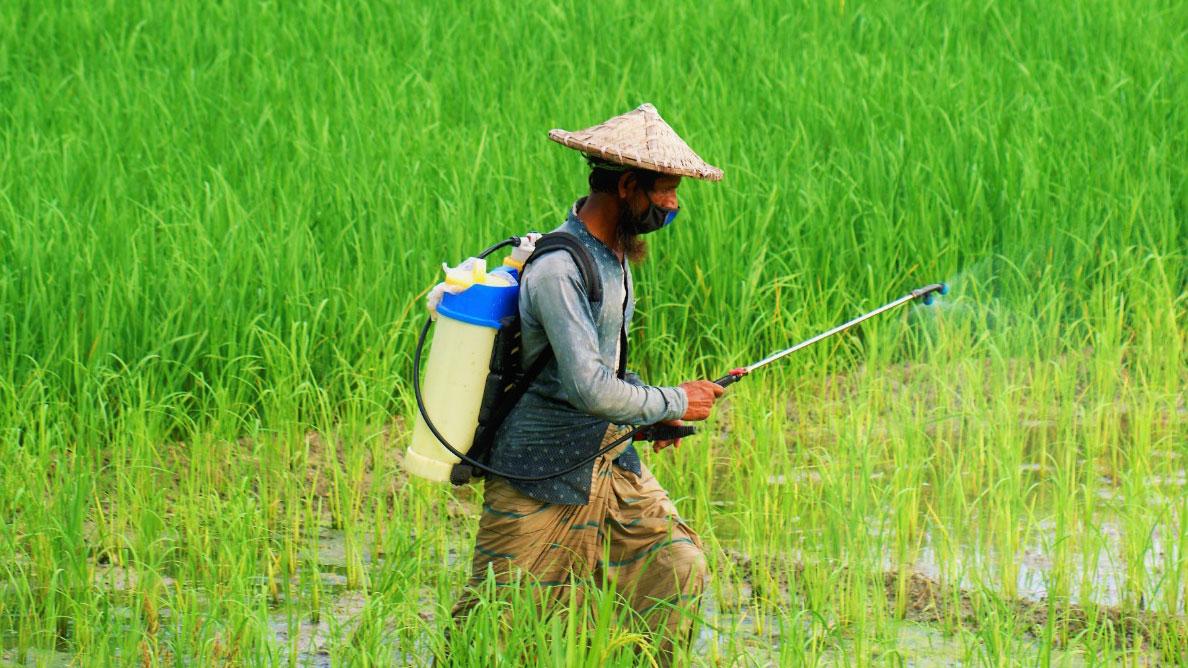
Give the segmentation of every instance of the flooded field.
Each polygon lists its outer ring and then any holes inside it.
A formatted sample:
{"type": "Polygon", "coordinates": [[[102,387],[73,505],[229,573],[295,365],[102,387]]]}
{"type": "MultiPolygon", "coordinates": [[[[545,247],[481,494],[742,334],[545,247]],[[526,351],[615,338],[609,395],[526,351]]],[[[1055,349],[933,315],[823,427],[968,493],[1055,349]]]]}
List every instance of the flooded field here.
{"type": "MultiPolygon", "coordinates": [[[[1173,529],[1183,509],[1184,473],[1182,469],[1142,481],[1142,488],[1160,490],[1170,525],[1156,525],[1148,535],[1139,570],[1127,564],[1123,494],[1113,480],[1101,479],[1091,498],[1103,505],[1091,535],[1061,538],[1053,519],[1042,517],[1029,525],[1013,559],[1000,559],[977,540],[955,547],[926,528],[908,553],[896,555],[894,535],[885,518],[869,517],[861,532],[884,550],[878,565],[847,560],[813,563],[812,549],[748,552],[740,539],[720,536],[711,552],[712,584],[701,606],[702,619],[689,659],[701,665],[769,665],[859,663],[920,666],[985,665],[1006,654],[1013,662],[1073,666],[1101,665],[1101,653],[1127,665],[1175,665],[1183,656],[1188,629],[1184,605],[1183,578],[1167,569],[1184,561],[1182,536],[1173,529]],[[814,605],[816,580],[837,581],[864,580],[866,629],[814,605]],[[1111,629],[1099,647],[1087,646],[1075,639],[1103,625],[1111,629]],[[1127,596],[1137,588],[1129,579],[1137,571],[1142,577],[1138,604],[1127,596]],[[1009,619],[1005,635],[993,627],[1009,619]]],[[[238,604],[248,606],[244,623],[254,624],[265,663],[322,668],[348,662],[359,635],[367,636],[366,655],[386,665],[432,665],[442,653],[442,621],[468,562],[470,546],[463,538],[478,515],[475,494],[465,492],[450,501],[449,531],[432,530],[426,543],[413,526],[396,524],[383,533],[361,526],[351,533],[325,524],[297,538],[298,568],[291,576],[262,572],[249,576],[238,604]],[[406,560],[410,550],[426,554],[450,576],[444,582],[421,563],[406,560]]],[[[168,647],[186,630],[173,603],[190,604],[190,615],[217,614],[219,592],[192,581],[106,562],[88,564],[89,588],[101,603],[109,624],[132,628],[152,615],[158,647],[168,647]],[[157,609],[145,610],[147,591],[157,592],[157,609]]],[[[62,649],[19,650],[15,632],[5,633],[0,666],[65,666],[74,664],[69,626],[59,640],[62,649]]],[[[768,489],[822,485],[820,472],[804,471],[768,477],[768,489]]],[[[801,547],[829,539],[813,527],[793,518],[783,526],[801,547]]],[[[140,643],[126,655],[117,648],[109,658],[117,662],[151,660],[154,650],[140,643]]],[[[212,658],[231,664],[244,660],[216,633],[212,658]]],[[[713,512],[727,513],[740,502],[727,496],[706,503],[713,512]]],[[[311,434],[306,440],[322,451],[326,439],[311,434]]],[[[399,442],[403,436],[394,431],[384,437],[399,442]]],[[[1035,466],[1023,464],[1021,472],[1035,473],[1035,466]]]]}
{"type": "MultiPolygon", "coordinates": [[[[715,431],[690,441],[677,458],[647,458],[689,522],[703,535],[712,578],[685,661],[694,665],[998,665],[1005,662],[1053,665],[1177,665],[1188,659],[1188,550],[1185,469],[1188,427],[1182,394],[1097,404],[1074,384],[1077,398],[1045,409],[1001,399],[991,390],[941,398],[942,383],[980,378],[1041,393],[1047,382],[1040,367],[935,362],[933,367],[895,367],[797,380],[784,412],[757,411],[780,385],[755,382],[730,399],[715,431]],[[889,402],[896,392],[925,398],[926,404],[889,402]],[[1107,437],[1111,446],[1093,449],[1089,437],[1107,437]],[[952,418],[960,402],[976,402],[958,419],[952,418]]],[[[84,656],[115,664],[169,665],[184,656],[212,665],[332,666],[374,661],[384,665],[440,665],[447,653],[463,665],[478,665],[507,650],[447,640],[450,608],[465,578],[481,501],[481,485],[453,488],[408,478],[399,465],[408,432],[402,421],[371,428],[164,445],[105,463],[139,511],[88,494],[50,542],[81,556],[67,571],[48,571],[29,540],[11,557],[0,596],[4,633],[0,666],[66,666],[84,656]],[[52,628],[27,623],[21,612],[48,587],[69,594],[72,608],[56,612],[52,628]]],[[[609,623],[602,608],[523,612],[532,602],[518,599],[503,614],[494,599],[479,623],[503,624],[501,614],[541,615],[523,626],[489,631],[527,655],[549,646],[583,653],[582,624],[608,629],[607,658],[629,664],[646,645],[624,620],[609,623]],[[568,613],[586,620],[576,627],[559,623],[568,613]]]]}

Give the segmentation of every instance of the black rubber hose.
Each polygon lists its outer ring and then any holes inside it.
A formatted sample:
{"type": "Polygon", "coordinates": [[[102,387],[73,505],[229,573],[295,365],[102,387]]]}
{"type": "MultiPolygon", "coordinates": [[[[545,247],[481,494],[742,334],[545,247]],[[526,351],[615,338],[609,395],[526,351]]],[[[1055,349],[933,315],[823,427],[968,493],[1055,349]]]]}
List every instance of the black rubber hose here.
{"type": "MultiPolygon", "coordinates": [[[[632,438],[647,426],[637,427],[590,456],[566,468],[550,474],[531,476],[517,475],[495,469],[469,457],[452,446],[438,430],[428,415],[423,399],[420,386],[421,359],[426,338],[433,319],[429,318],[420,332],[414,354],[413,390],[419,412],[429,430],[440,443],[452,454],[467,464],[488,474],[514,481],[525,482],[539,482],[559,477],[577,470],[607,453],[625,441],[632,438]]],[[[496,245],[484,252],[492,252],[502,245],[496,245]]],[[[511,240],[500,243],[506,246],[511,240]]]]}
{"type": "Polygon", "coordinates": [[[495,251],[507,246],[516,246],[518,247],[521,241],[519,237],[510,237],[487,248],[478,254],[477,258],[485,258],[495,251]]]}

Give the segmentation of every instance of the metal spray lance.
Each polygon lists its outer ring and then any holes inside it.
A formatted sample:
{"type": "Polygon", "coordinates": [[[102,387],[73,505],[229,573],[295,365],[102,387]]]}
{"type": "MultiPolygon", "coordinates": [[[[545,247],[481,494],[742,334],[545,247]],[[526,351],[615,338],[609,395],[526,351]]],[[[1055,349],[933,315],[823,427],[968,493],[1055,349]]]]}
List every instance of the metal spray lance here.
{"type": "MultiPolygon", "coordinates": [[[[849,329],[871,318],[919,299],[926,305],[932,305],[936,294],[944,295],[948,293],[948,286],[943,283],[935,283],[918,288],[895,300],[844,323],[785,349],[776,352],[747,366],[734,369],[713,382],[724,388],[734,384],[753,371],[776,361],[818,342],[849,329]]],[[[695,434],[696,428],[690,425],[652,425],[636,436],[637,440],[671,440],[695,434]]]]}

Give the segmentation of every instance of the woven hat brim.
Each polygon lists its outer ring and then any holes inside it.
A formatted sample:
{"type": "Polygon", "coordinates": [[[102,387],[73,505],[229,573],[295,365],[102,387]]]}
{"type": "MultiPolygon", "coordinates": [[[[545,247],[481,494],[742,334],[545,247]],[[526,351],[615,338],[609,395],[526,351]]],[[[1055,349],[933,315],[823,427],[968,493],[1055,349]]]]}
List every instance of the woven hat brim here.
{"type": "Polygon", "coordinates": [[[723,177],[723,170],[698,159],[699,163],[678,165],[670,162],[653,160],[635,153],[627,153],[577,139],[572,132],[554,128],[548,134],[549,139],[570,148],[616,163],[653,171],[664,174],[681,176],[710,181],[720,181],[723,177]]]}

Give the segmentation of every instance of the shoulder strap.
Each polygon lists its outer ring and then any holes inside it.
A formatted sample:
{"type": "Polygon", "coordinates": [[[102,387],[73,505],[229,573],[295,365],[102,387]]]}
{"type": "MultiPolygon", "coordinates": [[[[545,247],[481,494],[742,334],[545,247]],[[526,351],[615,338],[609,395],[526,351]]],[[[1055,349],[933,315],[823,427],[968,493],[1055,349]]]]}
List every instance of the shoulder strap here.
{"type": "MultiPolygon", "coordinates": [[[[601,275],[589,250],[576,236],[566,232],[557,231],[543,235],[537,242],[533,253],[525,262],[524,269],[534,259],[556,250],[563,250],[569,253],[577,266],[587,293],[589,301],[593,304],[600,304],[603,297],[601,275]]],[[[628,341],[624,322],[620,332],[620,353],[616,371],[617,378],[625,378],[628,341]]],[[[547,347],[528,371],[527,377],[529,384],[553,357],[551,348],[547,347]]],[[[623,308],[624,316],[628,296],[626,292],[626,278],[624,274],[624,286],[625,292],[623,308]]]]}
{"type": "Polygon", "coordinates": [[[584,244],[575,236],[566,232],[554,232],[544,235],[536,242],[535,249],[531,256],[525,261],[521,274],[532,261],[550,252],[561,250],[567,251],[576,264],[586,289],[588,298],[591,303],[600,303],[602,299],[602,285],[601,278],[594,259],[584,244]]]}
{"type": "MultiPolygon", "coordinates": [[[[541,236],[537,241],[534,251],[525,261],[520,271],[521,279],[530,263],[550,252],[561,250],[569,253],[577,266],[589,300],[593,304],[600,304],[602,300],[602,281],[594,260],[589,251],[576,236],[565,232],[554,232],[541,236]]],[[[528,368],[523,371],[512,385],[507,387],[493,409],[492,418],[488,424],[479,428],[472,450],[483,450],[488,447],[496,431],[540,374],[555,358],[552,348],[547,344],[528,368]]]]}
{"type": "MultiPolygon", "coordinates": [[[[600,304],[603,296],[601,276],[588,249],[577,237],[569,233],[557,231],[543,235],[537,240],[533,253],[526,259],[521,271],[521,280],[529,264],[534,260],[550,252],[561,250],[569,253],[577,266],[589,300],[593,304],[600,304]]],[[[547,343],[544,348],[522,376],[520,384],[513,389],[510,404],[514,405],[535,379],[554,358],[552,348],[547,343]]]]}

